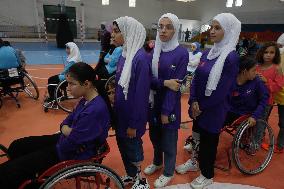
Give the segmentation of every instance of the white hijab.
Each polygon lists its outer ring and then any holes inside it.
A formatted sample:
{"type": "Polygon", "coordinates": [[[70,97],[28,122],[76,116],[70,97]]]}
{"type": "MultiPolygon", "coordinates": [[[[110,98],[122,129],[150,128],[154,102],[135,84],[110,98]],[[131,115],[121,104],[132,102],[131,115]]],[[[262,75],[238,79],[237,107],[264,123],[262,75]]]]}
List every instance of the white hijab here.
{"type": "Polygon", "coordinates": [[[125,62],[121,75],[121,76],[118,82],[119,85],[122,86],[124,95],[125,95],[125,99],[127,99],[129,84],[131,76],[132,62],[133,59],[139,49],[142,48],[145,41],[146,35],[146,31],[143,25],[135,19],[131,17],[124,16],[119,18],[114,21],[116,21],[121,32],[123,36],[124,40],[122,56],[126,59],[125,62]]]}
{"type": "Polygon", "coordinates": [[[277,43],[282,45],[281,49],[280,47],[279,49],[281,57],[281,61],[280,66],[283,74],[284,72],[284,58],[283,60],[284,54],[284,33],[278,38],[277,43]]]}
{"type": "Polygon", "coordinates": [[[236,48],[241,30],[241,23],[233,14],[229,13],[220,13],[212,19],[218,21],[224,31],[224,35],[223,39],[219,42],[214,44],[207,56],[208,59],[210,60],[214,59],[218,57],[217,61],[216,62],[210,72],[207,83],[205,92],[205,96],[211,96],[212,92],[216,89],[221,76],[225,60],[230,52],[234,51],[236,48]]]}
{"type": "Polygon", "coordinates": [[[280,54],[284,54],[284,37],[284,33],[278,38],[277,43],[282,45],[283,47],[278,49],[281,51],[280,52],[280,54]]]}
{"type": "Polygon", "coordinates": [[[70,53],[67,58],[67,62],[75,61],[73,62],[77,63],[82,61],[79,49],[77,45],[73,42],[69,42],[65,44],[67,48],[68,47],[70,49],[70,53]]]}
{"type": "Polygon", "coordinates": [[[167,42],[163,42],[161,41],[159,36],[159,32],[157,32],[155,44],[153,57],[152,62],[152,71],[155,77],[158,78],[158,64],[160,56],[161,51],[166,52],[168,52],[174,50],[178,45],[179,47],[178,36],[178,32],[180,24],[179,20],[177,16],[171,13],[167,13],[163,15],[162,15],[158,23],[159,24],[162,18],[169,18],[171,21],[174,27],[175,32],[172,38],[172,39],[167,42]]]}

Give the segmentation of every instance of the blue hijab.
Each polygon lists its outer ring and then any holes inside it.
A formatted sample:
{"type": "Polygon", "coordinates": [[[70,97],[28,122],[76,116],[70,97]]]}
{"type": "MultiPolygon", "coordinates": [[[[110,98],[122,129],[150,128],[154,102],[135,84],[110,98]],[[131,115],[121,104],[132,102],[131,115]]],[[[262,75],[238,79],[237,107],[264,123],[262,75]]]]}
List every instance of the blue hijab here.
{"type": "Polygon", "coordinates": [[[196,47],[195,51],[192,52],[193,54],[194,55],[198,53],[199,52],[201,52],[200,48],[201,46],[201,44],[197,42],[194,42],[190,45],[194,45],[196,47]]]}

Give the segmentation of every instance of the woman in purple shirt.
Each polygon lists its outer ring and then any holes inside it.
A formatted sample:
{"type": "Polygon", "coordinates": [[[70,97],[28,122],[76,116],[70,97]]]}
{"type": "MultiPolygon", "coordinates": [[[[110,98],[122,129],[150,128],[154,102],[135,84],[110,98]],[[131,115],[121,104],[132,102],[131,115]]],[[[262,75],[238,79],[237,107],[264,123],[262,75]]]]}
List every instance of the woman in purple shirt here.
{"type": "Polygon", "coordinates": [[[158,24],[158,31],[155,44],[152,62],[152,70],[154,75],[151,88],[153,89],[152,94],[155,93],[150,99],[153,105],[153,110],[150,116],[149,129],[150,138],[154,148],[154,156],[153,163],[144,170],[144,173],[148,175],[152,174],[163,166],[163,155],[165,159],[164,164],[165,168],[163,173],[154,183],[154,187],[163,187],[167,185],[173,177],[174,173],[176,159],[177,149],[178,130],[181,122],[181,105],[180,101],[181,97],[181,92],[172,90],[167,85],[167,81],[182,80],[186,74],[186,69],[188,61],[188,51],[178,43],[178,29],[180,25],[178,17],[172,13],[167,13],[160,18],[158,24]]]}
{"type": "Polygon", "coordinates": [[[149,186],[146,180],[141,178],[140,169],[141,163],[144,159],[142,141],[141,137],[144,135],[148,118],[149,98],[151,79],[151,59],[152,55],[143,48],[146,36],[146,31],[143,25],[133,18],[125,16],[115,20],[113,27],[112,40],[117,44],[122,45],[123,51],[118,61],[116,73],[116,84],[114,104],[114,112],[116,119],[116,136],[117,142],[124,165],[127,174],[121,178],[125,185],[136,183],[132,187],[134,188],[141,184],[146,188],[149,186]]]}
{"type": "Polygon", "coordinates": [[[35,177],[35,175],[41,173],[50,167],[60,162],[60,161],[78,159],[89,159],[95,156],[97,152],[97,148],[105,142],[108,135],[108,131],[110,124],[110,118],[108,109],[104,99],[99,94],[96,88],[96,76],[91,66],[85,63],[77,63],[70,67],[66,75],[66,79],[68,83],[68,88],[73,96],[77,98],[82,97],[82,98],[76,108],[60,125],[60,133],[52,135],[36,136],[32,136],[19,139],[12,142],[8,149],[8,154],[10,159],[6,162],[0,165],[0,186],[4,188],[14,189],[18,188],[21,183],[26,180],[35,177]]]}
{"type": "MultiPolygon", "coordinates": [[[[241,30],[241,22],[233,15],[229,13],[221,13],[214,17],[212,22],[210,34],[211,41],[214,42],[214,46],[208,51],[205,51],[202,56],[191,85],[189,104],[190,105],[189,114],[194,120],[193,127],[193,138],[198,144],[199,142],[198,138],[200,137],[199,151],[198,155],[199,161],[199,165],[201,172],[200,176],[193,180],[191,183],[191,188],[202,188],[213,183],[214,171],[214,162],[215,162],[220,132],[223,126],[227,112],[229,109],[229,100],[233,85],[238,73],[239,61],[239,57],[235,50],[241,30]]],[[[196,162],[190,162],[193,164],[196,162]]]]}

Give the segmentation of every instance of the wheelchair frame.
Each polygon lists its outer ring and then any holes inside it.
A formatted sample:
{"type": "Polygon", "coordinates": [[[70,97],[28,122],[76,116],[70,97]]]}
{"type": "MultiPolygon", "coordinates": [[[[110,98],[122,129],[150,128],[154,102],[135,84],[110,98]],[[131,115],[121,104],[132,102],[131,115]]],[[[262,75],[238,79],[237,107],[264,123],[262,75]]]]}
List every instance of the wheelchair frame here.
{"type": "MultiPolygon", "coordinates": [[[[73,175],[75,177],[76,185],[76,189],[80,189],[81,187],[80,181],[86,182],[90,182],[95,183],[98,187],[102,184],[107,186],[109,184],[110,180],[103,181],[100,174],[104,174],[113,179],[119,187],[121,189],[123,189],[123,184],[118,175],[111,169],[105,166],[100,164],[102,161],[110,151],[108,143],[106,141],[100,148],[97,155],[93,158],[88,160],[71,160],[63,161],[50,167],[36,178],[25,181],[19,186],[19,189],[23,189],[30,184],[35,182],[38,183],[42,183],[41,188],[47,189],[51,187],[55,183],[61,179],[66,177],[71,178],[69,177],[73,175]],[[84,178],[83,179],[84,175],[89,175],[89,173],[95,174],[95,181],[84,178]],[[82,174],[82,178],[81,178],[79,174],[82,174]]],[[[1,157],[7,156],[7,148],[0,144],[0,149],[5,153],[0,156],[1,157]]]]}
{"type": "MultiPolygon", "coordinates": [[[[66,80],[64,80],[59,83],[60,84],[52,84],[50,85],[54,85],[58,86],[56,87],[54,96],[55,98],[54,100],[48,103],[48,105],[49,107],[44,106],[44,111],[47,112],[48,112],[48,109],[61,109],[66,112],[69,113],[70,113],[74,110],[73,109],[69,109],[61,104],[60,103],[62,99],[64,100],[68,99],[74,99],[72,96],[69,98],[69,96],[67,94],[66,88],[67,86],[63,88],[63,93],[61,96],[58,96],[59,92],[59,90],[62,90],[61,87],[66,84],[66,80]]],[[[101,79],[102,81],[106,81],[106,83],[104,85],[104,89],[106,90],[110,82],[115,79],[115,75],[112,75],[110,78],[106,79],[101,79]]]]}
{"type": "Polygon", "coordinates": [[[266,157],[264,162],[254,170],[249,170],[244,167],[243,166],[240,160],[240,158],[238,154],[240,146],[242,140],[242,136],[245,136],[245,134],[248,129],[256,127],[256,126],[252,127],[248,124],[247,119],[251,116],[249,115],[243,115],[237,119],[231,124],[227,126],[224,127],[221,132],[225,132],[232,136],[233,136],[232,147],[227,149],[226,152],[228,160],[228,168],[216,165],[215,164],[215,168],[220,169],[224,171],[228,171],[232,168],[231,161],[233,158],[234,163],[241,173],[251,175],[257,174],[263,171],[268,165],[271,160],[273,155],[274,145],[274,137],[272,129],[267,122],[266,122],[262,120],[266,125],[266,129],[268,130],[269,138],[269,149],[266,157]],[[232,156],[230,156],[230,149],[232,152],[232,156]]]}
{"type": "Polygon", "coordinates": [[[0,106],[1,108],[3,101],[2,103],[1,97],[7,95],[14,99],[16,103],[18,108],[22,107],[21,106],[19,100],[17,99],[19,92],[24,92],[30,97],[36,100],[39,98],[39,91],[37,86],[30,76],[23,68],[19,67],[20,68],[16,68],[18,73],[18,76],[9,76],[9,70],[11,69],[2,69],[3,72],[4,74],[5,76],[1,78],[3,82],[4,81],[10,79],[11,84],[5,86],[5,84],[0,86],[3,89],[0,89],[0,106]],[[30,84],[35,90],[35,94],[33,94],[28,88],[30,84]],[[15,85],[19,85],[21,86],[14,87],[12,86],[15,85]],[[26,78],[29,83],[29,85],[25,80],[26,78]],[[6,73],[5,74],[4,72],[8,72],[6,73]]]}

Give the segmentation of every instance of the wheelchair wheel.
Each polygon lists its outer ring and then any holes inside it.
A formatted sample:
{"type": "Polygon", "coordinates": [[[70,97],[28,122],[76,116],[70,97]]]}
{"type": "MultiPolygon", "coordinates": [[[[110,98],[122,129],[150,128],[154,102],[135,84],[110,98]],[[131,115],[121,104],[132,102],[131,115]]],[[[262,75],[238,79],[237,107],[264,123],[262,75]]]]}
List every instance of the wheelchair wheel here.
{"type": "Polygon", "coordinates": [[[58,106],[60,108],[65,111],[69,113],[71,113],[78,102],[79,100],[78,98],[74,98],[67,90],[67,85],[68,85],[66,80],[60,82],[57,87],[55,91],[55,99],[58,106]]]}
{"type": "Polygon", "coordinates": [[[193,76],[189,74],[187,74],[183,79],[181,82],[181,84],[180,89],[179,89],[182,94],[187,93],[189,93],[190,89],[190,86],[193,76]]]}
{"type": "Polygon", "coordinates": [[[37,99],[39,98],[39,90],[36,84],[32,79],[26,72],[22,72],[23,76],[23,85],[24,83],[23,89],[26,94],[30,97],[36,100],[37,99]]]}
{"type": "Polygon", "coordinates": [[[111,87],[111,85],[115,85],[115,75],[114,75],[110,77],[106,82],[104,86],[104,88],[107,92],[111,87]]]}
{"type": "Polygon", "coordinates": [[[66,188],[71,189],[75,188],[77,189],[90,188],[119,189],[123,189],[124,187],[122,182],[120,178],[114,171],[107,167],[100,164],[90,163],[83,163],[68,167],[56,173],[47,179],[42,185],[39,189],[49,189],[66,188]]]}
{"type": "Polygon", "coordinates": [[[7,156],[8,149],[4,146],[1,144],[0,145],[0,163],[4,162],[8,160],[8,154],[7,156]]]}
{"type": "Polygon", "coordinates": [[[274,147],[274,137],[273,132],[270,126],[264,121],[258,119],[257,124],[251,128],[247,122],[243,122],[239,127],[235,135],[233,140],[232,151],[233,160],[238,169],[243,173],[251,175],[259,173],[263,171],[267,167],[269,163],[272,158],[274,147]],[[268,150],[262,149],[261,146],[262,143],[267,143],[269,147],[268,150]]]}

